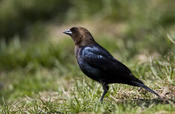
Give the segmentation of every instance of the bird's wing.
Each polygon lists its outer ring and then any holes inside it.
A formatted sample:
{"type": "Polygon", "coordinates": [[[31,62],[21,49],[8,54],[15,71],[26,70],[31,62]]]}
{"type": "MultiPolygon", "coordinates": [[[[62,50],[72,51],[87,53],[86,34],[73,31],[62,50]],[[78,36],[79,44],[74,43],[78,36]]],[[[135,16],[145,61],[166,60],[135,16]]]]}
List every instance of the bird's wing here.
{"type": "Polygon", "coordinates": [[[84,49],[83,53],[84,59],[87,63],[93,67],[103,71],[105,72],[112,73],[112,74],[115,73],[122,73],[126,74],[130,73],[130,70],[124,65],[117,60],[108,52],[104,49],[99,47],[89,47],[85,49],[84,49]]]}

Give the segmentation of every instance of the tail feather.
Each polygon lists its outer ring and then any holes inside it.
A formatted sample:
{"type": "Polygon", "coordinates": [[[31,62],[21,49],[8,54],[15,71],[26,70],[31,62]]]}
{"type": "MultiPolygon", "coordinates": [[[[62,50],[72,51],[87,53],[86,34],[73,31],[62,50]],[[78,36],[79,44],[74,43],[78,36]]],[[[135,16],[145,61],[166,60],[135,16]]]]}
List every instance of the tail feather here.
{"type": "Polygon", "coordinates": [[[145,89],[146,90],[154,94],[160,98],[161,98],[159,94],[158,94],[154,91],[142,83],[137,82],[133,82],[134,84],[145,89]]]}

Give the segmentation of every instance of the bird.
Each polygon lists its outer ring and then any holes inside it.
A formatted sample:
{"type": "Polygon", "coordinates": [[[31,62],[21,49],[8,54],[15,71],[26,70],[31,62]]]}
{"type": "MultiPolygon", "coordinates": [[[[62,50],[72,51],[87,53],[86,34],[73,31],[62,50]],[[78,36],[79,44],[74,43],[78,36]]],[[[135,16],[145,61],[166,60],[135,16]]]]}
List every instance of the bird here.
{"type": "Polygon", "coordinates": [[[75,46],[74,51],[76,58],[78,64],[83,73],[90,78],[98,82],[102,85],[103,89],[103,91],[100,101],[103,102],[104,97],[108,91],[109,89],[109,84],[117,83],[121,84],[125,84],[133,86],[135,86],[143,88],[148,91],[154,94],[160,98],[161,98],[159,94],[154,91],[147,86],[140,80],[134,76],[130,69],[125,65],[113,57],[108,51],[95,41],[95,40],[91,34],[86,28],[79,26],[77,27],[71,27],[71,28],[64,31],[63,33],[70,36],[74,42],[75,46]]]}

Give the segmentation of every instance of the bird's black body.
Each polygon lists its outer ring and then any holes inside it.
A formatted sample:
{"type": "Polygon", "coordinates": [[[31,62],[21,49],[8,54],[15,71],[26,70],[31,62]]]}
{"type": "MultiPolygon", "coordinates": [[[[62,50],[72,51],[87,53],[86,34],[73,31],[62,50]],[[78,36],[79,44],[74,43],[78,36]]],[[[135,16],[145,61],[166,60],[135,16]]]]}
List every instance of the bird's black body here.
{"type": "Polygon", "coordinates": [[[81,70],[83,71],[83,73],[92,79],[102,84],[104,91],[100,101],[103,101],[103,99],[108,90],[109,89],[108,84],[117,83],[127,84],[129,85],[141,87],[154,94],[160,97],[158,94],[148,87],[141,81],[135,77],[129,69],[129,68],[117,60],[105,49],[97,43],[96,42],[88,30],[84,28],[80,27],[74,27],[69,30],[68,30],[63,33],[70,35],[74,41],[75,43],[75,52],[76,58],[81,70]]]}
{"type": "Polygon", "coordinates": [[[108,51],[103,48],[98,44],[94,44],[96,45],[91,45],[83,47],[80,47],[76,52],[77,57],[77,61],[81,69],[86,75],[94,80],[98,81],[98,82],[107,84],[114,83],[122,83],[124,84],[135,85],[131,82],[134,81],[138,81],[141,83],[143,83],[134,77],[129,69],[123,64],[114,58],[108,51]]]}

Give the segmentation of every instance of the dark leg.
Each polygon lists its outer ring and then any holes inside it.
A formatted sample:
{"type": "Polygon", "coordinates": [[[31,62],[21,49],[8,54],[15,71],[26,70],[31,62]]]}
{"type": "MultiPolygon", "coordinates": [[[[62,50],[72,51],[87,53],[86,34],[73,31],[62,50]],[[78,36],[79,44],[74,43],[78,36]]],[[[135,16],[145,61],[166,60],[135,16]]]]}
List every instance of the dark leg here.
{"type": "Polygon", "coordinates": [[[102,102],[105,95],[109,89],[109,86],[106,84],[102,84],[104,92],[103,93],[100,99],[100,102],[102,102]]]}

